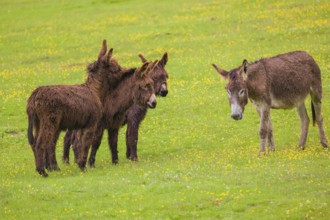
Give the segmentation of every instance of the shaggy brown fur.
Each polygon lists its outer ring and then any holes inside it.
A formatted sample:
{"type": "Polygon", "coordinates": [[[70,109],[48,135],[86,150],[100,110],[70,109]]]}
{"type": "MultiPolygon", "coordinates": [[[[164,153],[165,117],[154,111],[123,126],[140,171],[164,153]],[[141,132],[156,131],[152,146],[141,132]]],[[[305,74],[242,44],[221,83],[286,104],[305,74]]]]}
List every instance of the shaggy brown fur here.
{"type": "MultiPolygon", "coordinates": [[[[27,103],[28,125],[28,139],[34,153],[37,172],[44,177],[48,176],[45,170],[45,166],[50,170],[58,170],[55,154],[55,148],[58,137],[61,130],[82,129],[80,139],[84,149],[88,151],[90,145],[98,122],[102,115],[102,106],[109,91],[111,86],[115,85],[120,81],[122,69],[112,57],[112,49],[107,53],[106,41],[104,40],[101,50],[98,56],[98,60],[88,67],[89,72],[88,77],[84,83],[80,85],[66,85],[44,86],[35,89],[29,98],[27,103]],[[47,158],[49,167],[46,166],[45,161],[47,158]]],[[[78,164],[82,170],[85,166],[83,157],[88,157],[82,154],[78,164]]]]}
{"type": "MultiPolygon", "coordinates": [[[[138,68],[133,74],[129,75],[120,82],[116,88],[112,90],[106,98],[104,109],[104,114],[93,139],[92,150],[91,155],[95,155],[98,148],[102,140],[103,132],[105,128],[108,130],[108,136],[109,146],[111,150],[113,163],[117,163],[118,161],[117,143],[118,139],[118,132],[120,128],[124,123],[126,112],[132,105],[145,106],[152,108],[156,108],[156,102],[154,90],[154,85],[153,81],[149,75],[158,61],[151,63],[149,62],[143,63],[142,67],[138,68]]],[[[77,133],[73,132],[72,134],[66,133],[65,140],[71,139],[71,141],[75,155],[79,155],[82,152],[78,149],[82,147],[79,142],[73,142],[76,138],[77,133]]],[[[68,149],[71,145],[64,145],[64,151],[68,152],[68,149]]],[[[68,161],[67,155],[64,155],[64,161],[68,161]]],[[[90,166],[94,165],[90,159],[90,166]]]]}
{"type": "MultiPolygon", "coordinates": [[[[126,155],[127,158],[134,161],[138,160],[137,151],[138,133],[139,127],[141,123],[145,117],[149,108],[137,105],[133,105],[127,112],[126,117],[127,128],[126,133],[126,148],[127,146],[126,155]]],[[[164,97],[168,94],[167,83],[168,75],[165,69],[165,66],[168,60],[168,54],[164,52],[164,54],[154,69],[150,74],[154,82],[154,87],[156,95],[164,97]]],[[[142,54],[139,54],[142,62],[147,62],[147,59],[144,58],[142,54]]],[[[92,155],[90,155],[90,163],[91,159],[92,155]]],[[[94,158],[95,161],[95,155],[94,158]]]]}
{"type": "Polygon", "coordinates": [[[228,81],[226,88],[231,106],[231,117],[236,120],[242,119],[245,105],[247,104],[248,97],[255,106],[260,117],[260,144],[259,155],[265,151],[266,139],[268,139],[269,151],[275,150],[275,146],[273,138],[273,130],[270,118],[270,108],[279,109],[286,109],[296,107],[301,123],[301,133],[299,145],[303,150],[305,147],[309,124],[309,120],[304,102],[309,93],[311,96],[313,119],[313,125],[316,121],[319,131],[320,141],[324,148],[328,147],[323,127],[323,121],[321,113],[321,102],[322,94],[321,75],[319,67],[312,57],[307,53],[303,51],[297,51],[259,60],[250,64],[245,59],[241,66],[228,72],[219,68],[214,63],[213,65],[220,75],[228,81]]]}

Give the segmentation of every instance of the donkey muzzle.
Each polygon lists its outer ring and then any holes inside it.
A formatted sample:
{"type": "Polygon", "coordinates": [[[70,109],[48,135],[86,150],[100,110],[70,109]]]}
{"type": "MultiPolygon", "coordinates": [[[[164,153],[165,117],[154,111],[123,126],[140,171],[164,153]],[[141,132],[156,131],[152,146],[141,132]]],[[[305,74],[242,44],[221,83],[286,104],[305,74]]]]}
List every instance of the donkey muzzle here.
{"type": "Polygon", "coordinates": [[[152,95],[149,99],[147,103],[148,107],[151,108],[155,108],[157,104],[156,99],[156,98],[155,94],[152,94],[152,95]]]}
{"type": "Polygon", "coordinates": [[[167,93],[168,95],[168,90],[163,90],[160,92],[160,96],[165,97],[166,97],[167,93]]]}
{"type": "Polygon", "coordinates": [[[235,99],[231,105],[231,118],[233,118],[235,120],[241,120],[243,117],[243,112],[242,107],[238,104],[236,100],[235,99]]]}
{"type": "Polygon", "coordinates": [[[243,116],[242,114],[236,114],[238,113],[234,114],[231,114],[231,117],[235,120],[241,120],[243,116]]]}
{"type": "Polygon", "coordinates": [[[161,89],[159,95],[163,97],[167,97],[165,96],[169,93],[168,92],[166,84],[162,84],[161,89]]]}

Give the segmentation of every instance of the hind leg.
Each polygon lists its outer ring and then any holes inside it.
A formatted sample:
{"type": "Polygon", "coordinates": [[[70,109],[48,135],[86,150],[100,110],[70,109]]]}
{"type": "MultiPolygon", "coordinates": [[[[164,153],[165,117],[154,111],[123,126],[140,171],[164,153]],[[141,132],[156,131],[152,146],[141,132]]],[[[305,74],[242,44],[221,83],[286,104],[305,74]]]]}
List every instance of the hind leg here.
{"type": "Polygon", "coordinates": [[[89,163],[90,167],[95,167],[95,162],[96,154],[101,144],[102,139],[104,131],[104,126],[102,124],[98,124],[98,126],[93,138],[92,147],[91,152],[89,158],[89,163]]]}
{"type": "Polygon", "coordinates": [[[275,151],[275,147],[273,135],[273,130],[271,120],[269,120],[268,131],[268,146],[269,152],[274,151],[275,151]]]}
{"type": "Polygon", "coordinates": [[[63,141],[63,154],[62,159],[63,163],[69,164],[69,158],[70,152],[71,140],[72,132],[73,132],[72,130],[68,130],[65,135],[63,141]]]}
{"type": "Polygon", "coordinates": [[[297,112],[300,118],[301,128],[301,133],[300,137],[299,146],[300,147],[303,149],[305,149],[305,148],[307,137],[309,125],[309,118],[307,114],[307,113],[304,102],[298,106],[297,107],[297,112]]]}
{"type": "Polygon", "coordinates": [[[117,164],[118,162],[118,152],[117,148],[118,140],[118,129],[114,128],[116,129],[108,129],[108,142],[112,156],[112,162],[113,164],[117,164]]]}
{"type": "MultiPolygon", "coordinates": [[[[81,132],[81,137],[79,137],[81,142],[81,148],[79,151],[79,157],[78,164],[79,168],[83,171],[86,169],[86,165],[88,154],[89,149],[91,144],[92,144],[95,129],[86,129],[82,131],[81,132]]],[[[80,136],[79,133],[78,136],[80,136]]]]}
{"type": "Polygon", "coordinates": [[[38,173],[44,177],[47,177],[48,175],[45,170],[45,161],[46,151],[47,141],[47,137],[44,133],[42,128],[40,133],[39,131],[39,134],[36,140],[34,151],[35,155],[36,170],[38,173]]]}
{"type": "Polygon", "coordinates": [[[321,101],[313,100],[312,100],[315,112],[315,119],[318,126],[318,128],[320,140],[321,143],[324,148],[328,148],[328,146],[324,130],[323,125],[323,118],[321,112],[321,101]]]}
{"type": "Polygon", "coordinates": [[[47,152],[46,156],[48,156],[47,160],[49,164],[49,166],[48,170],[51,171],[59,171],[60,169],[57,162],[56,157],[56,145],[59,135],[60,132],[58,130],[55,134],[53,139],[50,145],[47,146],[47,152]]]}
{"type": "Polygon", "coordinates": [[[38,161],[37,155],[38,157],[36,147],[36,142],[39,136],[39,123],[36,123],[34,129],[34,137],[36,138],[34,143],[31,146],[31,148],[33,152],[35,160],[35,166],[37,166],[37,159],[38,161]]]}
{"type": "Polygon", "coordinates": [[[81,148],[82,149],[81,137],[82,132],[78,130],[79,131],[75,131],[72,133],[71,140],[72,148],[74,155],[74,162],[77,163],[78,163],[79,157],[81,153],[80,152],[81,148]]]}

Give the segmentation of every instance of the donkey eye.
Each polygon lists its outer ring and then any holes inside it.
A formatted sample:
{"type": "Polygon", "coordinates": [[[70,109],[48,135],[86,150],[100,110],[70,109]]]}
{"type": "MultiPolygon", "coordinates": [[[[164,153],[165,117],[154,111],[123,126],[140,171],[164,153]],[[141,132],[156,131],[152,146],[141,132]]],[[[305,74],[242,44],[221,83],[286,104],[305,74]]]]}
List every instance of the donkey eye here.
{"type": "Polygon", "coordinates": [[[144,90],[148,90],[148,85],[145,85],[141,87],[140,88],[144,90]]]}
{"type": "Polygon", "coordinates": [[[240,97],[244,96],[245,92],[244,89],[242,89],[239,91],[239,95],[240,97]]]}

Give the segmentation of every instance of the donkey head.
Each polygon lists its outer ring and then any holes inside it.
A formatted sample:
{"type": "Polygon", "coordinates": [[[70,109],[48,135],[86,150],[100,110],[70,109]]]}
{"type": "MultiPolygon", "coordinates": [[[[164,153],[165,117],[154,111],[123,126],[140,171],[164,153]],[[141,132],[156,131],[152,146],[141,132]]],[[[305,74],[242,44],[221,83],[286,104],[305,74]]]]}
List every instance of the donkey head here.
{"type": "Polygon", "coordinates": [[[147,62],[143,63],[141,67],[136,69],[134,73],[135,77],[137,78],[134,91],[135,101],[138,104],[142,106],[147,106],[150,108],[155,108],[157,103],[156,101],[156,97],[154,87],[154,83],[150,75],[150,72],[154,70],[153,69],[158,61],[157,59],[156,61],[152,62],[147,62]]]}
{"type": "Polygon", "coordinates": [[[214,64],[212,64],[212,65],[221,76],[226,80],[228,80],[228,82],[225,88],[228,94],[228,97],[231,108],[231,117],[236,120],[239,120],[243,118],[244,108],[245,106],[248,102],[248,95],[246,85],[244,81],[244,78],[246,75],[247,68],[248,64],[246,60],[244,60],[242,65],[239,67],[228,72],[218,67],[214,64]]]}
{"type": "Polygon", "coordinates": [[[91,72],[94,77],[98,77],[104,79],[108,81],[110,87],[115,87],[119,82],[121,77],[120,73],[124,70],[123,69],[119,64],[116,59],[115,60],[112,56],[113,52],[113,48],[111,48],[107,53],[107,45],[106,40],[103,40],[102,46],[98,56],[98,60],[88,65],[87,69],[90,74],[91,72]]]}
{"type": "MultiPolygon", "coordinates": [[[[164,97],[168,94],[167,83],[168,75],[165,69],[165,66],[168,60],[168,54],[166,53],[165,52],[163,56],[161,59],[155,66],[153,70],[153,71],[150,72],[151,78],[153,79],[154,83],[154,87],[156,95],[158,95],[164,97]]],[[[148,62],[146,58],[141,54],[139,54],[140,60],[141,58],[142,63],[144,63],[148,62]]]]}

